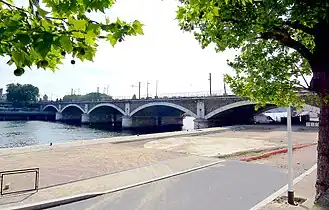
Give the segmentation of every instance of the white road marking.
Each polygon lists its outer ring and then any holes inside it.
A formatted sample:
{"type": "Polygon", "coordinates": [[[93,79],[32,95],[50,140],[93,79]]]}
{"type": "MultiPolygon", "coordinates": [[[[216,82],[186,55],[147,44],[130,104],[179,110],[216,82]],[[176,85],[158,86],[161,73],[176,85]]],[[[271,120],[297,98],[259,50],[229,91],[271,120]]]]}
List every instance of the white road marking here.
{"type": "MultiPolygon", "coordinates": [[[[285,185],[285,186],[281,188],[277,191],[260,202],[251,208],[249,209],[252,210],[257,210],[265,206],[284,193],[288,190],[288,185],[285,185]]],[[[302,174],[294,179],[293,181],[293,185],[297,184],[299,182],[304,178],[312,173],[317,168],[317,164],[316,164],[312,166],[312,167],[302,174]]]]}

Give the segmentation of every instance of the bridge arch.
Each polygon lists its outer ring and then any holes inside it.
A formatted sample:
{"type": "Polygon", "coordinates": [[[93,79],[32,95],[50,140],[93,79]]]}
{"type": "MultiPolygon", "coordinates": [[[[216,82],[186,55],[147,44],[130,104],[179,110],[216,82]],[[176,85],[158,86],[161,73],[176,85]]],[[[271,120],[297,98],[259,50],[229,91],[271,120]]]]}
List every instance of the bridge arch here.
{"type": "Polygon", "coordinates": [[[42,111],[44,111],[48,108],[52,107],[53,108],[58,112],[60,112],[60,111],[55,105],[49,104],[51,105],[45,105],[47,106],[43,107],[42,111]]]}
{"type": "Polygon", "coordinates": [[[75,104],[69,104],[62,108],[61,112],[60,110],[61,114],[64,110],[70,107],[75,107],[79,109],[79,111],[80,109],[82,113],[86,113],[85,112],[79,105],[75,104]]]}
{"type": "Polygon", "coordinates": [[[122,109],[117,106],[113,104],[107,103],[102,103],[104,104],[99,104],[90,109],[87,113],[88,114],[89,114],[96,109],[100,107],[111,107],[118,111],[123,115],[125,115],[125,113],[122,109]]]}
{"type": "Polygon", "coordinates": [[[238,107],[249,105],[253,105],[254,103],[250,101],[246,101],[248,100],[244,101],[240,101],[226,105],[222,107],[220,107],[207,114],[205,117],[205,119],[208,119],[222,112],[238,107]]]}
{"type": "Polygon", "coordinates": [[[138,112],[146,108],[156,106],[164,106],[174,108],[183,112],[193,117],[197,118],[197,115],[190,110],[186,108],[176,104],[167,102],[152,102],[140,106],[134,110],[130,113],[130,116],[132,116],[138,112]]]}
{"type": "MultiPolygon", "coordinates": [[[[206,119],[212,118],[214,116],[222,112],[235,108],[243,106],[252,105],[254,105],[254,103],[246,100],[247,101],[241,101],[230,104],[227,105],[214,110],[206,115],[205,118],[206,119]]],[[[320,109],[317,107],[311,105],[305,104],[304,106],[303,104],[303,109],[307,111],[311,111],[318,114],[320,113],[320,109]]],[[[260,114],[264,112],[272,109],[277,107],[278,106],[269,104],[268,106],[260,109],[261,110],[256,111],[255,115],[260,114]]]]}

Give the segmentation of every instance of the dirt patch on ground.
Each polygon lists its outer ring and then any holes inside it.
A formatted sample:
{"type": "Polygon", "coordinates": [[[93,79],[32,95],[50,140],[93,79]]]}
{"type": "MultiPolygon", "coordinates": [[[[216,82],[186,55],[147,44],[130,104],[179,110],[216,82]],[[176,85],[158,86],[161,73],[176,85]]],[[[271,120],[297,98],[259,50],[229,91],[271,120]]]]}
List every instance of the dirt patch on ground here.
{"type": "Polygon", "coordinates": [[[159,162],[184,156],[183,154],[158,150],[124,145],[116,145],[108,143],[107,144],[89,145],[88,147],[84,146],[78,146],[67,148],[60,148],[41,151],[18,154],[8,155],[0,157],[1,171],[36,167],[40,168],[40,187],[47,187],[90,178],[143,166],[159,162]]]}

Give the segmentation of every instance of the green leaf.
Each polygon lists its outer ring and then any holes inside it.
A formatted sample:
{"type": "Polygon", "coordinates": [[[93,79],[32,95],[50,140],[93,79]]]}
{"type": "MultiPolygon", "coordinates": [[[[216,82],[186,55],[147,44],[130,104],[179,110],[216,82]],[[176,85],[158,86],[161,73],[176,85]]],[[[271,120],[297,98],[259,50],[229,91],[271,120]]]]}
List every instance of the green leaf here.
{"type": "Polygon", "coordinates": [[[17,34],[16,39],[18,42],[24,45],[27,45],[31,42],[30,37],[28,34],[17,34]]]}
{"type": "Polygon", "coordinates": [[[43,43],[45,44],[39,43],[38,43],[35,48],[36,52],[43,58],[45,58],[49,52],[51,47],[52,46],[48,43],[43,43]]]}
{"type": "Polygon", "coordinates": [[[37,10],[42,17],[45,17],[50,13],[46,11],[39,7],[37,7],[37,10]]]}
{"type": "Polygon", "coordinates": [[[112,46],[114,47],[117,42],[117,39],[113,36],[115,35],[109,34],[108,33],[107,40],[109,40],[112,46]]]}
{"type": "Polygon", "coordinates": [[[21,52],[13,51],[12,54],[12,59],[15,63],[18,68],[21,67],[23,67],[24,61],[24,56],[23,52],[21,52]]]}
{"type": "Polygon", "coordinates": [[[219,12],[217,7],[215,7],[214,6],[213,11],[214,16],[219,16],[219,12]]]}
{"type": "Polygon", "coordinates": [[[45,33],[42,34],[42,39],[37,42],[36,44],[35,51],[44,59],[50,51],[51,50],[51,46],[53,42],[53,34],[45,32],[45,33]]]}
{"type": "Polygon", "coordinates": [[[144,24],[142,24],[137,20],[135,20],[132,25],[136,33],[142,35],[144,34],[142,29],[143,25],[144,24]]]}
{"type": "Polygon", "coordinates": [[[76,38],[84,38],[85,36],[86,35],[80,32],[72,32],[72,35],[76,38]]]}
{"type": "Polygon", "coordinates": [[[85,20],[77,20],[73,22],[75,29],[85,31],[86,29],[86,25],[89,23],[85,20]]]}
{"type": "Polygon", "coordinates": [[[41,24],[47,31],[52,25],[52,23],[48,20],[43,19],[41,20],[41,24]]]}
{"type": "Polygon", "coordinates": [[[89,25],[88,23],[87,30],[86,28],[87,33],[92,32],[95,34],[99,34],[101,29],[100,25],[91,23],[89,25]]]}
{"type": "Polygon", "coordinates": [[[62,35],[59,39],[59,41],[64,50],[68,52],[69,53],[71,53],[73,48],[72,45],[72,43],[69,37],[65,35],[62,35]]]}

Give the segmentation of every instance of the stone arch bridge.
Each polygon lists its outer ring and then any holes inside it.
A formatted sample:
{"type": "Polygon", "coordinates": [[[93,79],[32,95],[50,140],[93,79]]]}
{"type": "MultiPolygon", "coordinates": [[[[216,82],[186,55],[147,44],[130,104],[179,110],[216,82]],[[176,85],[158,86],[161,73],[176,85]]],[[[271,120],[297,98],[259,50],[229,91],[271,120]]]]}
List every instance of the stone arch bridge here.
{"type": "MultiPolygon", "coordinates": [[[[61,121],[78,121],[84,124],[97,123],[109,123],[113,125],[119,125],[123,128],[132,128],[158,126],[177,125],[183,125],[183,116],[191,116],[195,118],[194,123],[194,128],[204,128],[214,126],[220,126],[250,123],[254,115],[276,107],[270,104],[256,111],[252,102],[237,96],[231,96],[201,97],[181,98],[161,99],[129,100],[118,100],[90,102],[54,102],[42,103],[40,109],[43,111],[56,113],[56,120],[61,121]]],[[[319,112],[319,109],[311,104],[304,106],[308,109],[319,112]]]]}

